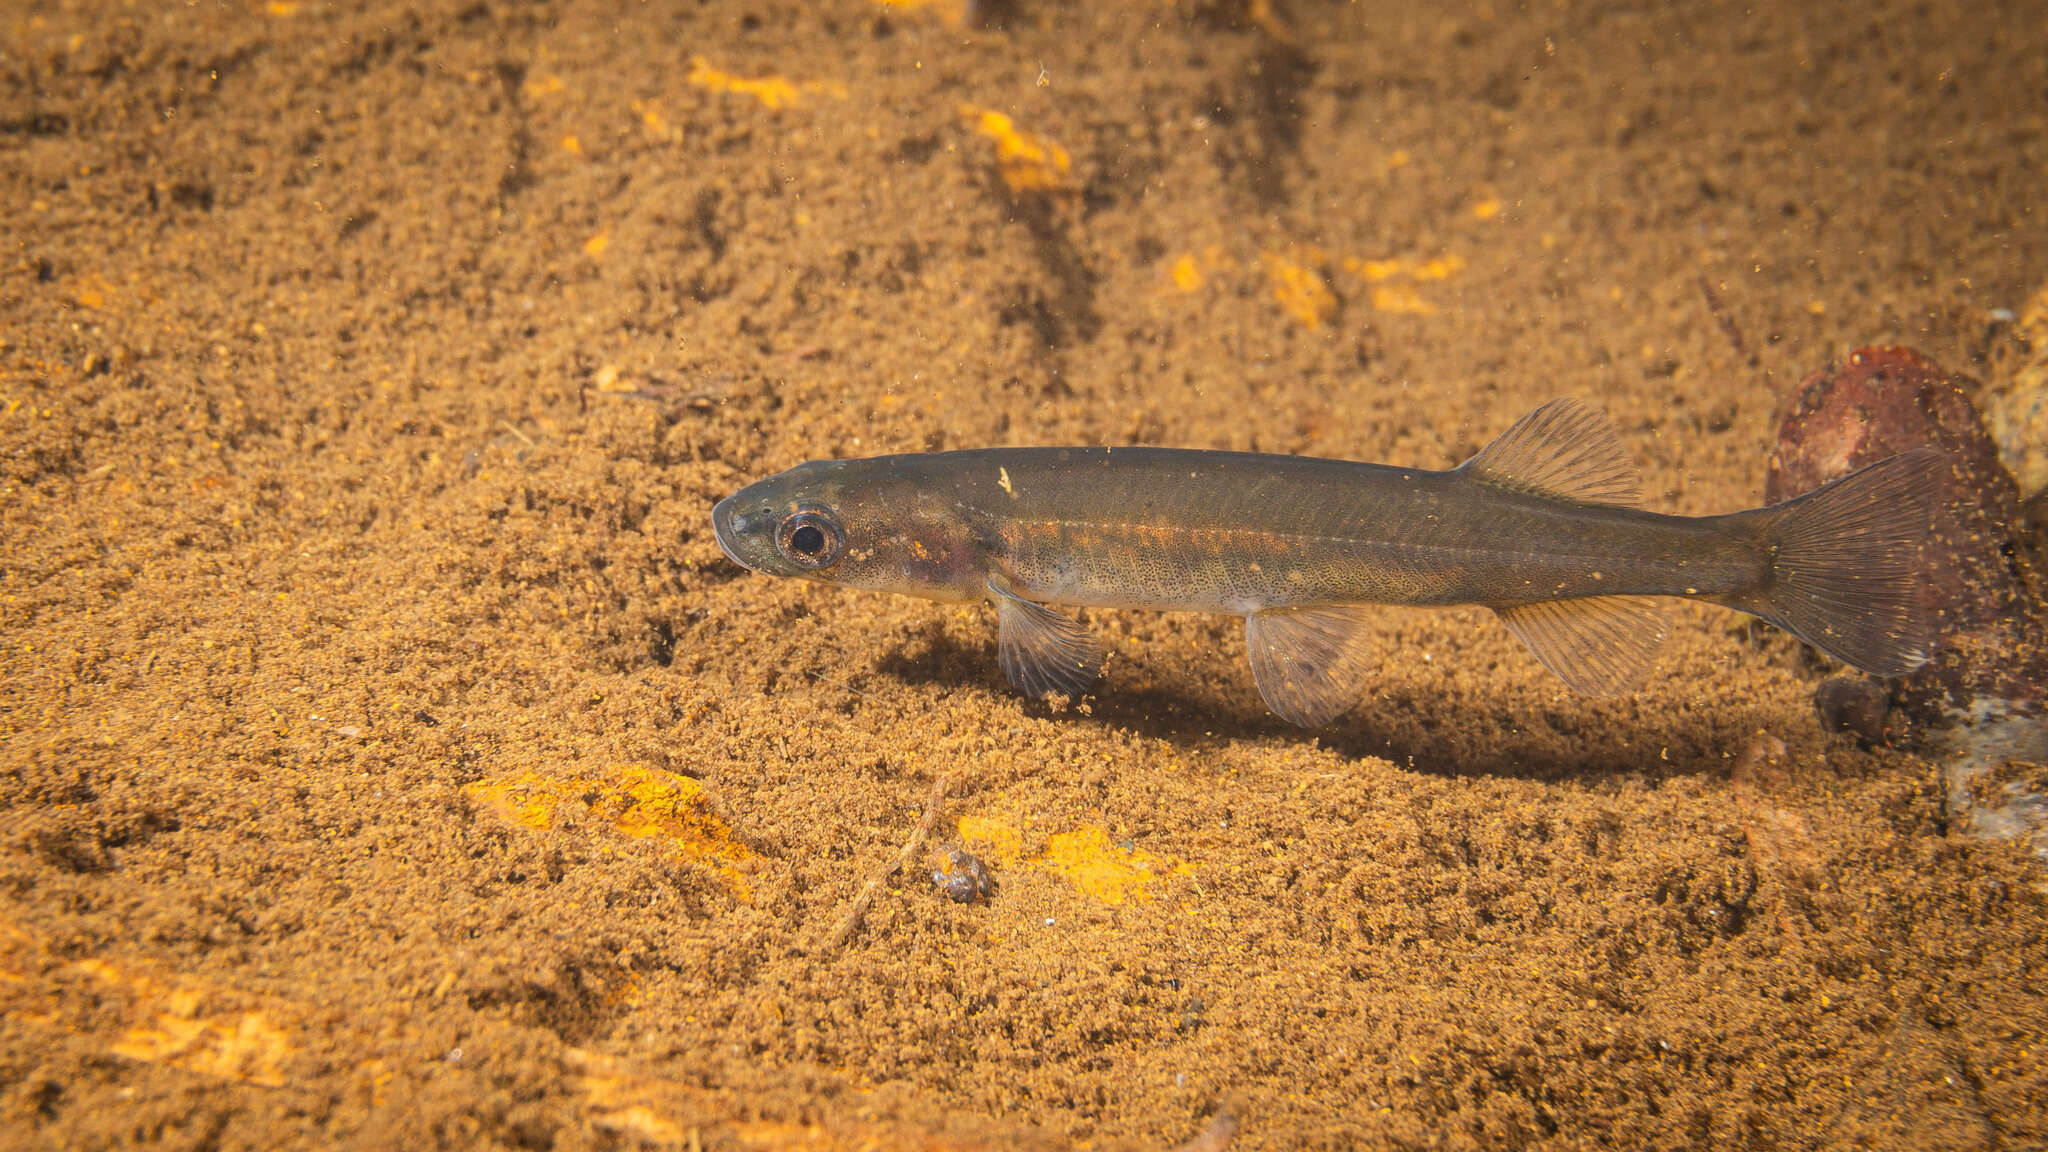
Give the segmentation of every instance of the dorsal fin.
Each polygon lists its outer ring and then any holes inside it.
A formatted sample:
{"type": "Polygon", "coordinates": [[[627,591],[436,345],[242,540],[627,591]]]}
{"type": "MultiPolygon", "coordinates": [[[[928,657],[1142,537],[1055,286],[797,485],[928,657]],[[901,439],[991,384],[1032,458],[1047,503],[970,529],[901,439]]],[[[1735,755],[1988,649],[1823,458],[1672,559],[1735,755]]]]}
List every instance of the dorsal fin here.
{"type": "Polygon", "coordinates": [[[1641,498],[1639,477],[1607,419],[1600,411],[1573,399],[1558,399],[1531,411],[1461,466],[1461,470],[1493,484],[1533,494],[1592,504],[1634,506],[1641,498]]]}

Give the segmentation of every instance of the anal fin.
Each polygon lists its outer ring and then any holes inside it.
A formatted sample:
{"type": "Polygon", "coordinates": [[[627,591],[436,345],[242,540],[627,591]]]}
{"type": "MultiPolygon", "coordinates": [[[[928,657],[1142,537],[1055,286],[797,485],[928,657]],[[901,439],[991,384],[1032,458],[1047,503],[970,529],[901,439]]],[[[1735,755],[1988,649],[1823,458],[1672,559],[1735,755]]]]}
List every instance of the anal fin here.
{"type": "Polygon", "coordinates": [[[1291,723],[1308,728],[1324,725],[1352,707],[1362,695],[1365,678],[1371,670],[1364,637],[1369,609],[1347,606],[1258,611],[1247,615],[1247,645],[1256,683],[1268,709],[1291,723]]]}
{"type": "Polygon", "coordinates": [[[1020,692],[1035,699],[1060,693],[1076,699],[1099,677],[1104,660],[1100,642],[1073,618],[1041,604],[1024,599],[990,581],[988,588],[998,616],[998,661],[1007,679],[1020,692]]]}
{"type": "Polygon", "coordinates": [[[1647,597],[1604,596],[1539,602],[1495,608],[1501,620],[1533,652],[1541,663],[1577,692],[1605,697],[1624,693],[1641,681],[1663,636],[1662,615],[1647,597]]]}

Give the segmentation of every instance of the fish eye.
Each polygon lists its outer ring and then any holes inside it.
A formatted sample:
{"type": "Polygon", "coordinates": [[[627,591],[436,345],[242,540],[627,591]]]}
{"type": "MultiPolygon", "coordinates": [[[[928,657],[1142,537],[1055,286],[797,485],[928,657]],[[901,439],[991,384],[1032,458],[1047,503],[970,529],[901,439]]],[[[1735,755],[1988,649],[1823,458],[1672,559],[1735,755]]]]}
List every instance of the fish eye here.
{"type": "Polygon", "coordinates": [[[844,534],[831,516],[817,511],[799,511],[785,518],[780,525],[777,536],[779,549],[792,563],[807,569],[819,569],[834,563],[844,551],[844,534]]]}

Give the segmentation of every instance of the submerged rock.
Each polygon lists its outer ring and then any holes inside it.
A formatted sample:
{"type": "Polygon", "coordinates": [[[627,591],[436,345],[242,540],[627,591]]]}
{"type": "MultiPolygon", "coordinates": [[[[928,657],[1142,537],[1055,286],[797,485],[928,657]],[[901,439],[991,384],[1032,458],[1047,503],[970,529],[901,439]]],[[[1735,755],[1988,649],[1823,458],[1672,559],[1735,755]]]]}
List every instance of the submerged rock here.
{"type": "Polygon", "coordinates": [[[2048,493],[2048,286],[2037,292],[2015,320],[2010,348],[2018,365],[2000,375],[2000,383],[1983,394],[1981,405],[1988,430],[1998,444],[2003,460],[2024,494],[2038,505],[2048,493]]]}
{"type": "Polygon", "coordinates": [[[1950,460],[1926,549],[1925,605],[1940,623],[1941,637],[1933,661],[1890,687],[1857,687],[1839,677],[1824,684],[1815,702],[1826,724],[1876,743],[1898,736],[1941,761],[1951,817],[1979,835],[2024,839],[2035,854],[2048,861],[2048,798],[2043,798],[2040,763],[2048,758],[2048,606],[2025,556],[2022,493],[1968,394],[1975,386],[1907,347],[1858,348],[1842,368],[1813,374],[1801,383],[1781,421],[1764,494],[1769,502],[1784,501],[1891,455],[1931,444],[1950,460]]]}
{"type": "Polygon", "coordinates": [[[1823,728],[1832,732],[1847,732],[1855,735],[1866,745],[1891,744],[1893,734],[1889,728],[1890,693],[1883,680],[1859,674],[1832,677],[1821,684],[1815,693],[1815,704],[1823,728]]]}

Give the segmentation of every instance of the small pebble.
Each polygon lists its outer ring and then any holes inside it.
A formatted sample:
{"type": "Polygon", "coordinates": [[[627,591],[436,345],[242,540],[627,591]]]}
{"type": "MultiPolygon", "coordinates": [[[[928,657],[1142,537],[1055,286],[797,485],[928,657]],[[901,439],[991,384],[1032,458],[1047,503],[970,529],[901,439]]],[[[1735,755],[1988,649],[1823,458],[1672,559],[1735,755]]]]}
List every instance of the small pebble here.
{"type": "Polygon", "coordinates": [[[1886,722],[1890,707],[1889,692],[1881,681],[1865,676],[1833,676],[1816,689],[1815,704],[1823,728],[1829,732],[1849,732],[1869,747],[1889,744],[1886,722]]]}
{"type": "Polygon", "coordinates": [[[933,884],[950,899],[963,904],[992,898],[998,886],[994,876],[983,861],[958,846],[949,846],[944,849],[947,859],[947,868],[933,872],[933,884]]]}

